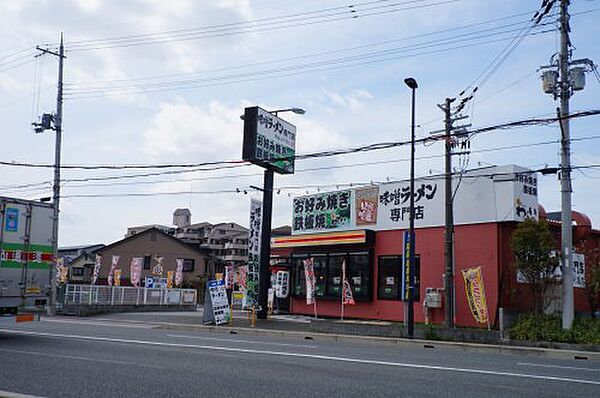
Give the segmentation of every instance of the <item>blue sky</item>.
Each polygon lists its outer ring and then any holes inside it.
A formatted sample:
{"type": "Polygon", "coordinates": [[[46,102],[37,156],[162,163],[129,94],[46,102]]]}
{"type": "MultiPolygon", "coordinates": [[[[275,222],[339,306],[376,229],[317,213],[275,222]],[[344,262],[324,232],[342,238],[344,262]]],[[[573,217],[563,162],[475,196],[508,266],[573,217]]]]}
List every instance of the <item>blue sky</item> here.
{"type": "MultiPolygon", "coordinates": [[[[521,30],[542,1],[408,0],[359,1],[139,0],[113,1],[91,0],[49,1],[5,0],[0,3],[0,116],[3,120],[1,161],[52,164],[55,140],[52,133],[34,134],[29,126],[38,114],[55,111],[56,60],[48,56],[33,59],[35,45],[56,47],[60,31],[64,32],[66,46],[63,163],[68,165],[161,164],[241,159],[242,122],[239,118],[246,106],[259,105],[268,110],[293,106],[306,109],[306,115],[285,114],[285,118],[297,126],[298,153],[409,139],[410,93],[402,80],[409,75],[418,79],[417,106],[418,137],[443,127],[437,104],[470,86],[521,30]]],[[[247,225],[250,197],[260,196],[247,187],[262,183],[262,170],[254,165],[236,169],[120,180],[78,182],[69,180],[141,173],[137,171],[63,170],[60,244],[107,243],[120,239],[129,225],[170,224],[175,208],[190,207],[193,221],[231,221],[247,225]],[[76,195],[113,195],[133,193],[161,194],[141,197],[72,197],[76,195]],[[243,191],[206,194],[197,192],[232,191],[243,191]]],[[[465,112],[474,128],[537,116],[554,116],[557,103],[542,91],[537,67],[547,64],[559,46],[554,18],[549,19],[513,51],[478,91],[465,112]]],[[[282,189],[274,203],[274,225],[290,224],[291,195],[317,191],[314,186],[379,181],[409,177],[408,147],[297,162],[297,175],[275,176],[275,189],[293,186],[301,189],[282,189]]],[[[559,161],[559,144],[540,144],[559,138],[557,125],[485,133],[472,139],[468,166],[512,163],[528,167],[556,166],[559,161]],[[522,149],[494,150],[499,147],[522,145],[522,149]]],[[[600,2],[579,0],[571,3],[574,58],[589,58],[600,63],[599,28],[600,2]]],[[[34,199],[51,195],[52,170],[0,166],[3,195],[34,199]],[[20,190],[15,185],[45,183],[20,190]]],[[[600,164],[595,116],[572,122],[573,145],[574,165],[600,164]]],[[[596,184],[600,172],[588,169],[574,172],[573,208],[589,215],[594,225],[600,221],[596,184]]],[[[416,148],[417,176],[441,172],[443,147],[440,143],[416,148]]],[[[600,83],[589,73],[586,88],[572,97],[571,110],[598,109],[600,83]]],[[[559,184],[555,176],[540,177],[540,201],[549,212],[560,209],[559,184]]]]}

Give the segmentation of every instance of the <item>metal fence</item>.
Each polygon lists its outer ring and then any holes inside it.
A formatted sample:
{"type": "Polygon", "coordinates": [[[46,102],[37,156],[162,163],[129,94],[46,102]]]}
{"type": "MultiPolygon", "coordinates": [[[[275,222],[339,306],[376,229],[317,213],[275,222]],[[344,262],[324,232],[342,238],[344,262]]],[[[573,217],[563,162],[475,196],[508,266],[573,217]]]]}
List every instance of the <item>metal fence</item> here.
{"type": "Polygon", "coordinates": [[[193,289],[168,289],[136,287],[108,286],[67,284],[64,295],[64,304],[95,305],[134,305],[138,306],[149,305],[196,305],[197,301],[197,292],[193,289]]]}

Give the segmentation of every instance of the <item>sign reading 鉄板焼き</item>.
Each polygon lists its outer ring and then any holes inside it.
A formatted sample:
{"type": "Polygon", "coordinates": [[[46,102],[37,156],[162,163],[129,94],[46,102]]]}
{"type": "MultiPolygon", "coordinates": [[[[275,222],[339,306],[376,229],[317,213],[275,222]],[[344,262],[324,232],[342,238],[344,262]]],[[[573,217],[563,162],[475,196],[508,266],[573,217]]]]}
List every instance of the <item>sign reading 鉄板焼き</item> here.
{"type": "MultiPolygon", "coordinates": [[[[294,234],[362,229],[383,230],[408,229],[410,218],[410,201],[411,193],[409,180],[302,196],[293,199],[292,208],[292,225],[294,234]]],[[[509,165],[475,170],[468,172],[460,178],[453,177],[454,207],[455,224],[471,224],[489,222],[522,221],[526,218],[538,219],[537,180],[536,174],[518,166],[509,165]]],[[[414,194],[415,228],[443,226],[445,221],[444,176],[433,176],[415,180],[414,194]]]]}
{"type": "Polygon", "coordinates": [[[294,174],[294,161],[296,142],[296,127],[282,119],[270,113],[259,107],[245,108],[244,121],[243,158],[245,160],[265,168],[271,168],[276,172],[282,174],[294,174]]]}

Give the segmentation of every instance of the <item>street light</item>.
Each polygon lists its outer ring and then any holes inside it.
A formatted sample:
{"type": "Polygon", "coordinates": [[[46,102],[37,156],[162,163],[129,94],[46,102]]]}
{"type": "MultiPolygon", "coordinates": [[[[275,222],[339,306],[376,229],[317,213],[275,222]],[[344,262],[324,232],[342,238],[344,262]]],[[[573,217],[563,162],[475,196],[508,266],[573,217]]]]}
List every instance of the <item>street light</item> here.
{"type": "Polygon", "coordinates": [[[293,107],[292,108],[278,109],[279,110],[270,111],[268,112],[276,116],[279,114],[277,113],[290,112],[301,115],[305,114],[305,110],[301,108],[293,107]]]}
{"type": "Polygon", "coordinates": [[[408,328],[407,332],[410,339],[414,336],[414,311],[413,302],[414,298],[415,264],[415,243],[414,220],[415,213],[414,198],[414,185],[415,137],[415,95],[418,84],[414,78],[410,77],[403,80],[412,91],[411,122],[411,145],[410,168],[410,202],[409,207],[410,211],[409,218],[409,274],[408,299],[408,309],[407,318],[408,328]]]}
{"type": "MultiPolygon", "coordinates": [[[[271,111],[267,111],[275,116],[276,116],[280,113],[289,112],[302,115],[306,113],[305,109],[294,107],[293,108],[289,108],[279,109],[271,111]]],[[[244,115],[240,115],[240,119],[244,121],[244,115]]]]}
{"type": "MultiPolygon", "coordinates": [[[[262,213],[260,254],[259,277],[258,302],[259,310],[256,316],[260,319],[267,319],[267,314],[268,292],[270,281],[269,269],[270,263],[271,220],[272,216],[273,186],[274,172],[272,167],[267,166],[264,171],[263,194],[263,206],[262,213]]],[[[291,108],[280,109],[268,112],[276,116],[280,113],[287,112],[292,112],[298,114],[305,114],[304,109],[293,107],[291,108]]]]}

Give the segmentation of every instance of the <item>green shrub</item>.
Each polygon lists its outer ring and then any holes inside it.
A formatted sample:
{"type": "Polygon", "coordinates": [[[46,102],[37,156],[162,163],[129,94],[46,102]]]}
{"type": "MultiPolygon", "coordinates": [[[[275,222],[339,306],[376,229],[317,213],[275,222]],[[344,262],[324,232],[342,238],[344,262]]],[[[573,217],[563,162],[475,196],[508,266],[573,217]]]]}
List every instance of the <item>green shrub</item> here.
{"type": "Polygon", "coordinates": [[[525,314],[520,316],[517,322],[510,328],[509,333],[510,338],[517,340],[540,341],[585,344],[600,344],[600,319],[582,318],[576,318],[574,322],[571,330],[563,330],[560,316],[554,315],[525,314]]]}

